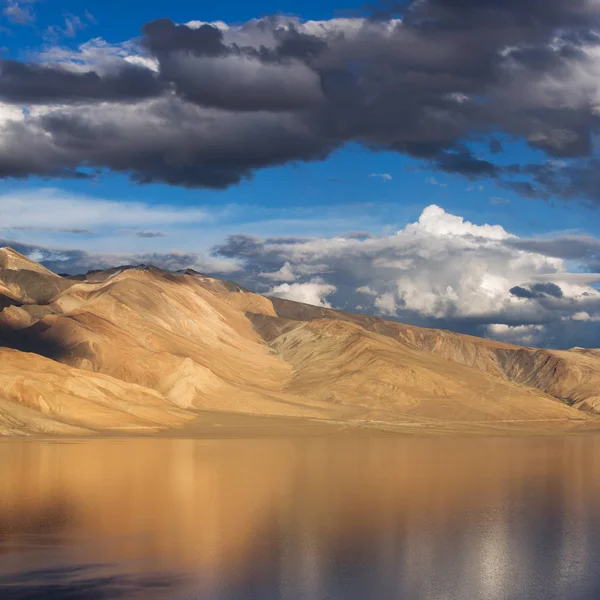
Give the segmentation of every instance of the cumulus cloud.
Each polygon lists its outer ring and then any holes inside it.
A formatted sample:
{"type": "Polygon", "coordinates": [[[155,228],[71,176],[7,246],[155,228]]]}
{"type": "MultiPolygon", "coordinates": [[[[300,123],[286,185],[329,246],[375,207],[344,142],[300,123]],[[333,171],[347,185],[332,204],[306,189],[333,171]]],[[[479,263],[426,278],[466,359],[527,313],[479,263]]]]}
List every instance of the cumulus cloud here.
{"type": "Polygon", "coordinates": [[[389,181],[393,179],[392,175],[388,173],[373,173],[369,175],[369,176],[373,178],[380,178],[384,180],[385,181],[389,181]]]}
{"type": "MultiPolygon", "coordinates": [[[[8,107],[20,107],[0,124],[0,177],[54,176],[87,177],[90,169],[112,169],[142,183],[157,182],[194,187],[224,188],[250,178],[258,169],[300,161],[321,160],[350,141],[372,149],[396,151],[421,159],[435,169],[473,179],[493,178],[526,196],[581,198],[600,204],[598,159],[593,142],[600,125],[600,4],[586,0],[462,0],[414,0],[405,4],[400,20],[380,13],[376,19],[352,18],[305,22],[293,17],[266,17],[235,25],[196,21],[179,25],[165,18],[143,25],[143,38],[112,45],[96,40],[75,49],[50,47],[28,62],[4,61],[0,64],[0,98],[8,107]],[[544,151],[549,162],[530,165],[508,165],[495,162],[502,149],[496,134],[501,132],[544,151]],[[488,138],[490,159],[475,152],[470,141],[488,138]],[[564,162],[555,169],[556,158],[564,162]]],[[[29,3],[10,0],[4,13],[22,20],[29,3]]]]}
{"type": "Polygon", "coordinates": [[[504,324],[490,324],[487,328],[488,335],[493,338],[504,342],[530,346],[537,346],[544,345],[546,334],[544,326],[540,325],[524,325],[512,326],[504,324]]]}
{"type": "Polygon", "coordinates": [[[295,283],[291,284],[285,283],[275,287],[268,291],[268,295],[322,307],[331,308],[331,304],[325,298],[336,291],[336,287],[323,281],[319,277],[305,283],[295,283]]]}
{"type": "Polygon", "coordinates": [[[265,293],[342,309],[372,313],[419,325],[438,327],[529,344],[545,344],[562,347],[596,345],[600,331],[590,327],[600,315],[600,292],[594,286],[600,279],[599,273],[568,271],[564,255],[569,255],[571,266],[590,271],[588,262],[595,257],[587,248],[599,249],[596,238],[556,238],[554,250],[550,240],[520,238],[497,225],[475,224],[433,205],[425,209],[417,221],[388,236],[317,238],[292,240],[261,238],[239,235],[214,250],[216,255],[238,260],[243,267],[236,277],[246,286],[265,293]],[[273,287],[264,278],[274,281],[290,281],[273,287]],[[576,248],[568,252],[569,239],[574,240],[576,248]],[[582,260],[573,262],[573,256],[579,256],[582,260]],[[591,317],[584,321],[583,312],[591,317]]]}
{"type": "Polygon", "coordinates": [[[591,316],[588,312],[583,311],[576,313],[569,318],[574,321],[589,322],[596,322],[600,321],[600,315],[591,316]]]}
{"type": "Polygon", "coordinates": [[[297,275],[295,274],[291,265],[289,262],[285,262],[279,270],[272,273],[261,273],[260,276],[267,279],[274,281],[292,282],[297,279],[297,275]]]}

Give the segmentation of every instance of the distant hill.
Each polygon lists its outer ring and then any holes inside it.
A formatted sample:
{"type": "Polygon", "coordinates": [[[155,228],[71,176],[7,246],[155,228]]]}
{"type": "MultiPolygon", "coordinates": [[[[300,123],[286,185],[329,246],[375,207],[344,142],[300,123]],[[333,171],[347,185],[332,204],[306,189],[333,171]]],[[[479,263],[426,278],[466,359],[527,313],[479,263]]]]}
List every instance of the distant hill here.
{"type": "Polygon", "coordinates": [[[0,249],[0,435],[74,434],[101,432],[141,433],[188,427],[207,419],[218,424],[219,416],[272,417],[291,419],[299,426],[328,425],[332,430],[367,429],[406,433],[435,432],[576,431],[600,428],[600,350],[555,351],[526,348],[439,330],[419,328],[364,315],[352,314],[254,294],[229,281],[221,281],[190,270],[173,274],[148,265],[120,267],[76,277],[61,277],[7,247],[0,249]]]}

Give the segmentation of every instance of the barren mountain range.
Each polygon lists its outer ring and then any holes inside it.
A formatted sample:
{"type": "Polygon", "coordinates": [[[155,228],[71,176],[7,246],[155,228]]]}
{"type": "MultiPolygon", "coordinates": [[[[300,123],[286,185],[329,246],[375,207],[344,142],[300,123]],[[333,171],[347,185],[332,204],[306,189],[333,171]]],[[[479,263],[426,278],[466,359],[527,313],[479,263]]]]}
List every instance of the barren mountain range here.
{"type": "Polygon", "coordinates": [[[600,429],[600,349],[560,351],[521,347],[444,331],[415,327],[368,316],[346,313],[251,293],[231,282],[221,281],[190,270],[174,274],[149,266],[126,267],[92,272],[82,276],[60,277],[9,248],[0,248],[0,435],[190,432],[206,427],[214,431],[228,424],[263,423],[301,428],[370,429],[393,432],[568,431],[600,429]]]}

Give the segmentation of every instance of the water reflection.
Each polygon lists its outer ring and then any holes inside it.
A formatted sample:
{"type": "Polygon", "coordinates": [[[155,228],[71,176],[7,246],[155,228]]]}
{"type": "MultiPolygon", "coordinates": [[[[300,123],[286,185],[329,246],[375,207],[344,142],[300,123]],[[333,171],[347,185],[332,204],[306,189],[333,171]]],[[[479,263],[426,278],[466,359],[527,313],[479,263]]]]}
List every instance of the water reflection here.
{"type": "Polygon", "coordinates": [[[581,438],[465,440],[431,439],[345,439],[213,441],[174,440],[94,441],[66,444],[26,441],[0,441],[0,599],[46,598],[136,598],[220,600],[358,600],[559,599],[590,600],[600,598],[600,574],[595,564],[600,548],[600,441],[589,435],[581,438]]]}

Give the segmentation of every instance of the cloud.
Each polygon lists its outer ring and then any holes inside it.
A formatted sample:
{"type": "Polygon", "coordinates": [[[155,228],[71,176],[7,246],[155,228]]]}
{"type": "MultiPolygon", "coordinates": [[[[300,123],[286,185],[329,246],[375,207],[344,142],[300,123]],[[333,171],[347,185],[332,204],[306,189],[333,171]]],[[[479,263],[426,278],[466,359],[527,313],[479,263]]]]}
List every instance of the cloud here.
{"type": "Polygon", "coordinates": [[[365,286],[361,286],[356,289],[356,292],[369,295],[372,296],[376,296],[378,295],[376,291],[369,286],[367,285],[363,285],[365,286]]]}
{"type": "Polygon", "coordinates": [[[600,204],[600,159],[594,158],[577,160],[559,161],[551,160],[539,164],[527,165],[514,165],[509,169],[515,177],[526,177],[528,181],[516,180],[502,180],[503,186],[526,197],[548,199],[555,197],[566,199],[585,199],[592,205],[600,204]]]}
{"type": "Polygon", "coordinates": [[[148,239],[161,238],[167,235],[163,232],[159,231],[147,230],[125,229],[119,229],[118,233],[129,235],[144,239],[148,239]]]}
{"type": "Polygon", "coordinates": [[[433,165],[436,169],[453,174],[459,174],[471,179],[475,179],[481,177],[491,177],[498,178],[502,170],[490,161],[475,157],[469,149],[464,147],[457,147],[456,149],[450,150],[443,150],[437,153],[434,157],[433,165]]]}
{"type": "Polygon", "coordinates": [[[261,273],[260,276],[266,279],[274,281],[292,282],[296,280],[297,276],[294,272],[292,267],[289,262],[285,262],[282,267],[278,271],[271,273],[261,273]]]}
{"type": "Polygon", "coordinates": [[[173,84],[180,97],[202,106],[228,110],[245,111],[266,110],[276,112],[303,109],[326,102],[320,87],[320,80],[317,74],[304,63],[298,62],[285,64],[267,63],[250,56],[198,56],[185,52],[180,52],[161,59],[160,66],[160,75],[173,84]]]}
{"type": "Polygon", "coordinates": [[[139,231],[135,232],[136,237],[145,238],[152,238],[163,237],[166,235],[162,232],[154,231],[139,231]]]}
{"type": "MultiPolygon", "coordinates": [[[[12,60],[0,60],[0,99],[6,102],[32,105],[41,104],[55,104],[110,101],[132,101],[157,95],[163,92],[164,86],[157,79],[153,72],[143,67],[123,60],[102,74],[95,71],[76,72],[63,66],[28,64],[12,60]]],[[[33,134],[34,123],[43,128],[44,118],[49,124],[53,112],[49,108],[40,112],[31,111],[29,119],[7,123],[6,127],[16,133],[19,129],[25,134],[33,134]]],[[[63,130],[62,135],[77,136],[74,121],[69,132],[63,130]]],[[[66,108],[55,109],[63,113],[68,112],[66,108]]],[[[71,169],[79,165],[72,164],[71,169]]],[[[71,136],[71,142],[76,141],[71,136]]],[[[66,164],[63,168],[69,168],[66,164]]]]}
{"type": "Polygon", "coordinates": [[[304,283],[295,283],[291,284],[285,283],[269,289],[268,295],[322,307],[332,308],[325,298],[336,291],[336,287],[332,285],[324,283],[321,279],[315,278],[308,282],[304,283]]]}
{"type": "Polygon", "coordinates": [[[557,284],[549,282],[551,283],[537,283],[528,287],[516,286],[509,290],[512,295],[518,298],[533,299],[538,298],[542,298],[549,296],[556,298],[562,298],[564,294],[561,288],[557,284]]]}
{"type": "MultiPolygon", "coordinates": [[[[105,227],[140,227],[156,225],[162,226],[205,222],[209,217],[204,210],[196,208],[176,208],[171,206],[151,205],[140,202],[125,202],[108,200],[70,193],[51,188],[32,191],[0,193],[0,226],[5,229],[20,230],[31,230],[35,229],[47,231],[82,232],[105,227]]],[[[136,233],[149,233],[142,231],[136,233]]]]}
{"type": "Polygon", "coordinates": [[[596,322],[600,321],[600,315],[595,316],[591,316],[588,312],[582,311],[577,313],[576,313],[570,317],[572,321],[589,322],[596,322]]]}
{"type": "Polygon", "coordinates": [[[544,326],[538,325],[524,325],[512,326],[504,324],[492,324],[486,327],[488,335],[493,338],[504,342],[528,346],[537,346],[544,345],[545,337],[545,330],[544,326]]]}
{"type": "Polygon", "coordinates": [[[369,175],[369,177],[380,178],[386,181],[389,181],[393,179],[392,175],[387,173],[373,173],[369,175]]]}
{"type": "Polygon", "coordinates": [[[35,14],[32,5],[38,0],[6,0],[4,10],[3,8],[2,13],[10,22],[22,25],[32,24],[35,20],[35,14]]]}
{"type": "Polygon", "coordinates": [[[447,187],[447,184],[443,182],[438,181],[435,177],[431,177],[426,180],[426,184],[427,183],[431,185],[434,185],[442,187],[447,187]]]}
{"type": "Polygon", "coordinates": [[[596,238],[571,236],[545,239],[521,238],[497,225],[473,223],[433,205],[426,208],[416,222],[410,223],[392,235],[358,238],[345,236],[288,240],[237,235],[214,249],[215,255],[238,261],[242,268],[236,276],[240,283],[254,290],[299,299],[301,295],[320,305],[325,301],[335,308],[372,313],[417,325],[437,327],[525,343],[564,347],[597,345],[600,328],[595,329],[595,318],[600,316],[600,292],[593,287],[600,279],[600,273],[568,271],[564,256],[569,256],[569,267],[589,271],[600,245],[596,238]],[[273,288],[267,280],[284,281],[284,276],[289,282],[273,288]],[[578,315],[584,312],[591,316],[585,324],[578,315]],[[317,294],[326,289],[327,295],[317,294]]]}
{"type": "Polygon", "coordinates": [[[81,234],[87,234],[91,233],[89,229],[77,228],[49,227],[18,226],[14,226],[12,227],[3,227],[2,229],[6,230],[15,231],[33,231],[56,232],[60,233],[81,234]]]}
{"type": "MultiPolygon", "coordinates": [[[[415,0],[406,4],[400,20],[380,13],[377,19],[352,18],[305,22],[293,17],[266,17],[235,25],[195,21],[179,25],[165,18],[142,25],[143,38],[112,45],[97,39],[74,49],[55,47],[46,49],[28,62],[4,61],[0,77],[0,96],[11,115],[0,127],[0,177],[54,176],[85,177],[92,169],[120,171],[140,183],[158,182],[191,187],[225,188],[251,178],[256,171],[277,165],[322,159],[351,141],[374,150],[396,151],[422,160],[427,167],[475,180],[491,178],[523,195],[545,197],[551,195],[600,203],[597,158],[593,142],[600,126],[600,4],[586,0],[475,1],[415,0]],[[521,140],[546,154],[548,161],[565,160],[563,168],[552,170],[548,164],[508,165],[495,162],[502,149],[498,134],[521,140]],[[477,155],[470,142],[488,140],[489,153],[477,155]]],[[[12,0],[5,10],[24,10],[29,6],[12,0]]],[[[63,32],[72,34],[78,26],[74,20],[63,32]]]]}
{"type": "MultiPolygon", "coordinates": [[[[509,241],[510,245],[520,250],[538,253],[545,256],[576,262],[580,267],[582,271],[593,272],[600,272],[600,239],[594,237],[582,235],[559,235],[559,236],[523,239],[515,238],[509,241]]],[[[589,278],[586,274],[569,274],[569,277],[589,278]]]]}
{"type": "Polygon", "coordinates": [[[64,16],[64,23],[63,27],[55,26],[48,27],[45,32],[45,37],[51,40],[55,41],[63,37],[69,38],[73,38],[81,31],[86,30],[88,23],[94,24],[96,21],[94,17],[87,11],[84,12],[84,19],[78,16],[67,12],[64,16]]]}
{"type": "Polygon", "coordinates": [[[208,256],[197,253],[172,251],[173,252],[89,252],[65,248],[53,248],[16,242],[12,240],[0,238],[0,247],[9,246],[33,260],[40,262],[56,273],[78,274],[97,269],[106,269],[119,266],[149,264],[171,271],[185,270],[189,268],[206,273],[218,273],[222,276],[228,276],[237,272],[240,268],[236,261],[208,256]]]}

